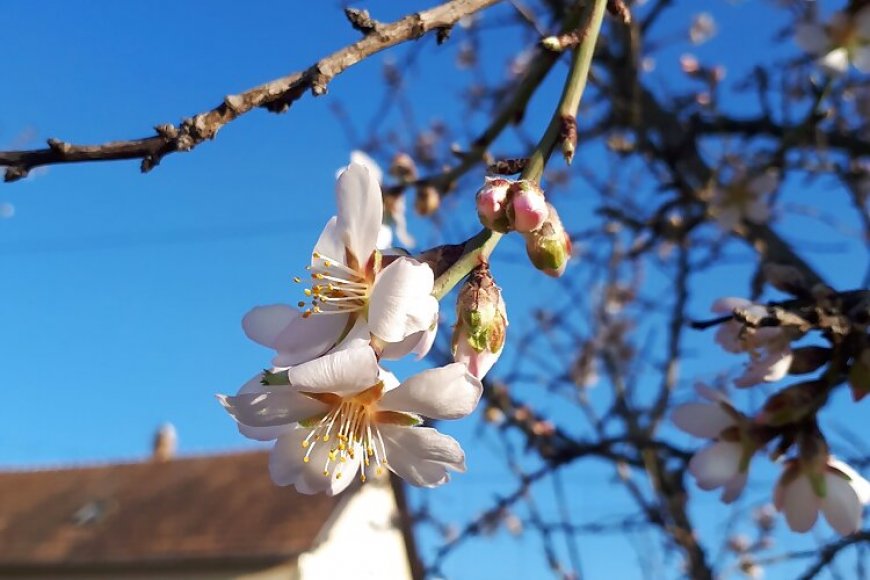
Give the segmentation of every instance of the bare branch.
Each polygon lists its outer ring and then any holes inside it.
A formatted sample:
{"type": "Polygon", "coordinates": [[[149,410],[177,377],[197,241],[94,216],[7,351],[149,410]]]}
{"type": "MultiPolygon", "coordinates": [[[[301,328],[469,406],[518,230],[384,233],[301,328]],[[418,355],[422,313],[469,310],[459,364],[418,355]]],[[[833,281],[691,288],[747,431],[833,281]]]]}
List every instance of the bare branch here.
{"type": "Polygon", "coordinates": [[[156,136],[130,140],[109,142],[97,145],[77,145],[54,139],[48,141],[49,147],[44,149],[0,152],[0,166],[7,167],[4,178],[8,183],[23,178],[35,167],[54,164],[131,159],[141,159],[141,171],[150,171],[168,154],[180,151],[190,151],[204,141],[212,139],[223,126],[256,108],[265,108],[272,112],[284,112],[309,89],[315,97],[325,94],[330,81],[350,67],[385,49],[410,40],[415,40],[434,30],[442,34],[462,18],[494,4],[500,0],[452,0],[433,8],[412,14],[389,24],[380,24],[368,18],[372,28],[365,37],[321,59],[307,69],[266,83],[236,95],[227,95],[221,104],[208,111],[200,113],[186,119],[178,126],[167,124],[156,128],[156,136]]]}

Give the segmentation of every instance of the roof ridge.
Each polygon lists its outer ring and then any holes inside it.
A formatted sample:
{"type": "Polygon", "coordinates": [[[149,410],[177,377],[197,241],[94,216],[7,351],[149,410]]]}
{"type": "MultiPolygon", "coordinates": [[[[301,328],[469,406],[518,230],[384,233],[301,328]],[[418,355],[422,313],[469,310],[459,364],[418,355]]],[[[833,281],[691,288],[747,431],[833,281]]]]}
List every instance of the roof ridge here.
{"type": "Polygon", "coordinates": [[[110,467],[133,466],[154,463],[175,463],[205,459],[221,458],[268,452],[268,448],[252,447],[232,449],[213,450],[180,454],[174,456],[169,460],[158,462],[153,460],[151,455],[145,455],[136,458],[112,459],[95,459],[78,462],[23,465],[0,465],[0,476],[15,473],[30,473],[77,470],[100,469],[110,467]]]}

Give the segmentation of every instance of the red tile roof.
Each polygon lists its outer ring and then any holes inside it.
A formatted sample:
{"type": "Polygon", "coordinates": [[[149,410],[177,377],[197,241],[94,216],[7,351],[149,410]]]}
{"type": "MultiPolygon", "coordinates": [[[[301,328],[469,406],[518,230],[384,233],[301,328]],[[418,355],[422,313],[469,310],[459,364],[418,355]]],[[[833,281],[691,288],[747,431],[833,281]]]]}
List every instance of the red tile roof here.
{"type": "Polygon", "coordinates": [[[247,452],[212,456],[179,458],[164,462],[146,462],[51,470],[0,472],[0,568],[16,568],[64,566],[124,565],[141,563],[275,561],[294,557],[309,549],[342,498],[298,495],[292,488],[277,488],[268,477],[266,452],[247,452]]]}

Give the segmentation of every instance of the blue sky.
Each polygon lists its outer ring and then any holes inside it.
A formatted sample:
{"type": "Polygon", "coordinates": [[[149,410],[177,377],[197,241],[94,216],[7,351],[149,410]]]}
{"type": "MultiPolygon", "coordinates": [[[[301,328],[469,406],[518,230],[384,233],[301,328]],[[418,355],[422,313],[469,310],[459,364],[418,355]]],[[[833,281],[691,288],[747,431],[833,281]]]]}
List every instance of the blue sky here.
{"type": "MultiPolygon", "coordinates": [[[[152,173],[140,176],[137,162],[52,167],[21,183],[0,186],[0,203],[14,204],[15,216],[0,220],[0,382],[5,399],[0,424],[0,467],[83,463],[145,456],[156,425],[170,420],[179,430],[182,453],[201,453],[254,446],[240,437],[213,397],[216,392],[232,392],[266,363],[269,355],[242,335],[240,318],[252,305],[297,300],[291,277],[301,272],[317,234],[334,209],[332,198],[334,171],[345,163],[352,145],[329,105],[339,101],[362,131],[384,96],[379,74],[385,58],[400,58],[402,49],[355,67],[330,85],[330,95],[316,100],[306,95],[288,114],[277,116],[257,111],[221,130],[217,139],[188,154],[171,155],[152,173]]],[[[306,67],[317,58],[356,39],[335,2],[307,3],[305,11],[290,2],[251,2],[240,12],[237,2],[183,3],[21,2],[4,14],[3,54],[5,83],[0,87],[0,148],[39,147],[48,136],[86,143],[148,135],[152,126],[212,107],[224,96],[306,67]]],[[[716,15],[721,34],[694,52],[703,60],[724,58],[731,78],[740,78],[757,60],[791,52],[790,44],[763,54],[769,36],[746,34],[746,18],[782,17],[766,3],[748,2],[734,4],[712,1],[678,3],[662,23],[660,38],[683,34],[692,14],[705,8],[716,15]]],[[[459,521],[514,485],[497,460],[491,441],[475,439],[476,422],[444,427],[471,448],[468,473],[430,496],[445,516],[459,521]]],[[[429,38],[409,96],[431,117],[449,119],[462,114],[453,101],[469,77],[454,71],[455,43],[437,51],[429,38]]],[[[512,332],[529,324],[523,309],[537,301],[558,300],[560,289],[520,262],[504,259],[522,252],[510,239],[493,259],[511,311],[512,332]],[[530,279],[537,283],[534,296],[526,295],[530,279]]],[[[498,550],[498,558],[487,558],[488,573],[527,575],[542,569],[536,540],[515,540],[500,533],[491,544],[472,543],[447,566],[452,578],[475,577],[474,550],[498,550]]],[[[565,481],[581,519],[614,517],[630,509],[626,499],[610,492],[609,470],[584,462],[565,471],[565,481]]],[[[736,259],[697,282],[692,312],[702,317],[714,297],[746,294],[747,253],[734,249],[736,259]]],[[[614,561],[614,555],[631,553],[629,541],[656,542],[651,535],[630,539],[584,537],[582,551],[586,573],[623,567],[627,578],[638,572],[634,561],[614,561]]],[[[834,283],[857,288],[867,256],[858,242],[836,252],[810,254],[810,260],[834,283]]],[[[683,370],[682,400],[690,399],[693,378],[740,361],[711,350],[712,336],[697,333],[683,370]]],[[[534,136],[543,129],[564,71],[558,67],[528,111],[525,128],[534,136]]],[[[727,515],[713,495],[697,492],[692,498],[704,531],[714,531],[727,515]]],[[[678,86],[678,56],[688,48],[683,44],[662,51],[657,67],[663,79],[678,86]]],[[[807,236],[803,219],[787,215],[781,229],[796,242],[834,238],[822,230],[807,236]]],[[[365,3],[375,16],[386,21],[427,3],[365,3]]],[[[559,195],[580,226],[594,204],[573,190],[559,195]]],[[[755,500],[768,494],[776,472],[761,470],[748,495],[755,500]]],[[[851,406],[839,400],[836,420],[866,436],[851,406]]],[[[788,200],[804,203],[825,192],[792,185],[788,200]]],[[[520,394],[559,414],[558,405],[527,388],[520,394]]],[[[412,219],[413,231],[422,242],[436,239],[423,221],[412,219]]],[[[649,293],[667,294],[667,280],[651,272],[649,293]]],[[[503,73],[506,55],[492,49],[492,79],[503,73]]],[[[474,115],[467,126],[469,136],[482,126],[486,115],[474,115]]],[[[787,546],[801,546],[813,540],[782,535],[787,546]]],[[[843,201],[833,200],[832,211],[845,208],[843,201]]]]}

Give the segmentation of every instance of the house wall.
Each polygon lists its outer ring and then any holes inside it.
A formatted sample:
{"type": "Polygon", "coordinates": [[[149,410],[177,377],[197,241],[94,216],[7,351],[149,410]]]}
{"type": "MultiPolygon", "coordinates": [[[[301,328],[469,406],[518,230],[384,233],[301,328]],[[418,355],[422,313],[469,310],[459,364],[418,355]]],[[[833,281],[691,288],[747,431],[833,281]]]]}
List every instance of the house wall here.
{"type": "Polygon", "coordinates": [[[403,536],[398,524],[398,510],[394,495],[387,478],[371,480],[361,486],[360,490],[348,497],[347,504],[336,510],[337,514],[323,529],[312,550],[300,556],[298,562],[300,580],[320,580],[334,578],[410,580],[412,576],[403,536]]]}

